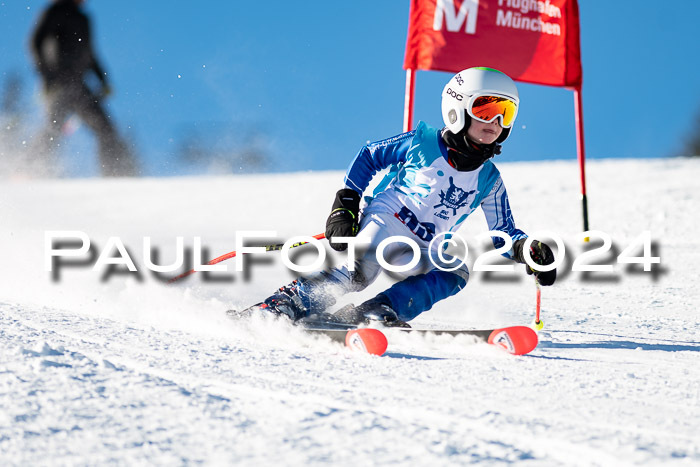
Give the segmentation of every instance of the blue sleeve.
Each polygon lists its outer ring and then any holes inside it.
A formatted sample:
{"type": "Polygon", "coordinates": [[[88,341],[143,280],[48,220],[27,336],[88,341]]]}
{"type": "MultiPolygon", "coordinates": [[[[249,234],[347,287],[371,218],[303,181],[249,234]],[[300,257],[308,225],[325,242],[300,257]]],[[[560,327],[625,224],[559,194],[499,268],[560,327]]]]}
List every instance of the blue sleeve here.
{"type": "MultiPolygon", "coordinates": [[[[508,196],[502,180],[499,176],[490,193],[482,201],[481,206],[486,218],[489,230],[499,230],[509,235],[513,242],[522,238],[527,238],[527,235],[522,231],[516,228],[509,203],[508,196]]],[[[498,249],[504,245],[504,241],[499,237],[492,237],[494,246],[498,249]]],[[[513,259],[513,251],[511,247],[511,250],[503,255],[509,259],[513,259]]]]}
{"type": "Polygon", "coordinates": [[[371,143],[363,147],[351,163],[347,170],[345,178],[345,184],[347,188],[350,188],[362,194],[369,184],[373,176],[378,172],[392,165],[396,165],[406,161],[408,151],[416,131],[406,132],[388,139],[371,143]]]}

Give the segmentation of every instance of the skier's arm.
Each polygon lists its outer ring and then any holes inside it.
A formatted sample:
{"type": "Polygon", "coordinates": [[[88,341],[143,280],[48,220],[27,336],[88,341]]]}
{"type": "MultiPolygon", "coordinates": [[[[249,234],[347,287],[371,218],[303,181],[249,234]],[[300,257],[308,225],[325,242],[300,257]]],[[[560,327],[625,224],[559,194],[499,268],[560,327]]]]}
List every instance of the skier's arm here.
{"type": "Polygon", "coordinates": [[[36,67],[41,75],[45,75],[47,72],[47,68],[42,51],[42,44],[45,38],[49,36],[51,23],[49,20],[50,10],[46,10],[39,20],[35,29],[32,35],[30,44],[36,67]]]}
{"type": "MultiPolygon", "coordinates": [[[[500,176],[499,176],[490,193],[484,199],[481,204],[482,209],[485,215],[489,230],[498,230],[508,234],[514,243],[517,240],[527,238],[527,236],[522,230],[516,229],[510,206],[506,189],[500,176]]],[[[505,241],[499,237],[492,237],[494,246],[497,248],[503,247],[505,241]]],[[[513,248],[502,256],[516,260],[513,248]]]]}
{"type": "Polygon", "coordinates": [[[106,74],[103,69],[100,65],[93,53],[92,60],[92,69],[99,79],[104,87],[107,87],[108,85],[106,74]]]}
{"type": "MultiPolygon", "coordinates": [[[[345,179],[345,187],[337,192],[331,211],[326,223],[325,235],[329,240],[335,237],[348,237],[355,236],[359,229],[359,207],[362,194],[369,184],[375,173],[393,164],[398,164],[406,160],[406,156],[415,132],[409,132],[381,141],[366,145],[361,149],[348,168],[345,179]]],[[[346,244],[329,242],[332,248],[342,252],[347,248],[346,244]]]]}
{"type": "Polygon", "coordinates": [[[86,15],[85,20],[86,33],[85,35],[88,42],[87,46],[90,54],[91,65],[90,68],[96,75],[102,84],[104,90],[108,90],[108,84],[105,72],[98,60],[95,53],[93,43],[91,26],[88,18],[86,15]]]}
{"type": "Polygon", "coordinates": [[[390,166],[405,162],[415,131],[411,131],[388,139],[368,144],[361,148],[359,152],[353,160],[347,170],[345,178],[345,187],[353,190],[357,192],[361,195],[369,184],[373,176],[378,172],[390,166]]]}
{"type": "MultiPolygon", "coordinates": [[[[505,187],[501,178],[499,177],[489,195],[483,200],[481,205],[486,217],[490,230],[499,230],[509,235],[513,241],[513,245],[509,251],[503,255],[519,263],[525,263],[524,254],[530,254],[534,262],[540,265],[548,265],[555,261],[551,249],[543,242],[537,241],[532,242],[529,253],[524,250],[524,243],[527,236],[524,232],[516,228],[509,203],[505,187]]],[[[556,279],[556,270],[543,272],[538,270],[534,271],[526,265],[526,271],[529,275],[534,273],[541,285],[552,285],[556,279]]],[[[501,248],[504,244],[504,240],[498,237],[492,237],[495,248],[501,248]]]]}

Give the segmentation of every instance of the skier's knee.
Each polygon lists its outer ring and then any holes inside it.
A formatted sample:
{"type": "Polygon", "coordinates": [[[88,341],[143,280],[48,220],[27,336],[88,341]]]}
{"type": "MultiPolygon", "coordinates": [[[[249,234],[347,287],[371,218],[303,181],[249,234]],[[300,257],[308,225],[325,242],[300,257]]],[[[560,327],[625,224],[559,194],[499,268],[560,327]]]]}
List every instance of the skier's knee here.
{"type": "Polygon", "coordinates": [[[432,270],[428,273],[410,277],[394,285],[384,293],[390,300],[394,309],[401,320],[406,321],[413,319],[421,313],[430,310],[435,303],[457,293],[465,287],[468,279],[468,273],[453,271],[432,270]]]}

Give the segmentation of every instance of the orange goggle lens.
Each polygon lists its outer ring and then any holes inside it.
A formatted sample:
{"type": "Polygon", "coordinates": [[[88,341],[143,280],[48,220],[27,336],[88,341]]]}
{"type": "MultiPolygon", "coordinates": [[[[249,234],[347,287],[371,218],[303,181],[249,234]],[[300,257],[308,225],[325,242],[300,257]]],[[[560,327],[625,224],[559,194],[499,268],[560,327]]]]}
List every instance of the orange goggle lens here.
{"type": "Polygon", "coordinates": [[[468,113],[472,117],[485,123],[492,122],[496,117],[501,117],[501,127],[506,128],[511,127],[515,119],[517,112],[517,104],[512,100],[505,97],[497,96],[479,96],[474,100],[468,113]]]}

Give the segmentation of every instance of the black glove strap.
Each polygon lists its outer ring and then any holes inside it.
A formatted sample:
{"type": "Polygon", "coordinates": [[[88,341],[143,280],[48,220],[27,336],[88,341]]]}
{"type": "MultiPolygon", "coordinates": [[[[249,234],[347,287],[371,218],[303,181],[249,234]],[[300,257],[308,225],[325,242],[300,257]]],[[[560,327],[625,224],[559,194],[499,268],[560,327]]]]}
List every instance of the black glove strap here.
{"type": "Polygon", "coordinates": [[[347,209],[356,219],[359,212],[360,194],[353,190],[348,188],[338,190],[332,208],[332,213],[339,209],[347,209]]]}

